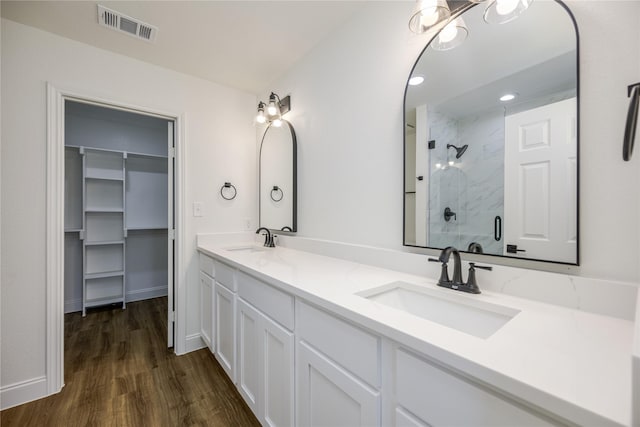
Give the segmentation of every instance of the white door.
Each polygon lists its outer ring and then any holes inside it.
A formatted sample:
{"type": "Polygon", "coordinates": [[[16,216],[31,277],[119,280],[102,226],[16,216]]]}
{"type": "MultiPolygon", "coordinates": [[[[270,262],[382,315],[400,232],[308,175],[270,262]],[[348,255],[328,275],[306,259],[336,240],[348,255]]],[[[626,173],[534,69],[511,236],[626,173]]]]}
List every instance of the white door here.
{"type": "Polygon", "coordinates": [[[505,188],[504,255],[577,263],[577,148],[576,99],[572,98],[505,117],[505,188]]]}
{"type": "Polygon", "coordinates": [[[167,259],[168,281],[168,317],[167,328],[168,348],[174,347],[174,323],[175,319],[174,300],[174,285],[175,281],[174,258],[175,227],[174,220],[174,164],[175,160],[174,137],[174,122],[168,121],[168,160],[167,176],[168,184],[168,225],[167,223],[168,231],[168,255],[167,259]]]}
{"type": "Polygon", "coordinates": [[[237,328],[238,350],[237,359],[238,389],[247,404],[256,416],[260,418],[259,408],[258,407],[260,396],[260,360],[262,356],[260,347],[261,327],[260,313],[240,298],[237,301],[237,315],[238,321],[237,328]]]}
{"type": "Polygon", "coordinates": [[[201,312],[200,329],[201,337],[208,347],[213,353],[213,317],[214,285],[214,279],[203,272],[200,272],[200,308],[201,312]]]}
{"type": "Polygon", "coordinates": [[[294,377],[293,373],[294,367],[294,335],[267,317],[263,316],[263,328],[261,332],[261,337],[263,341],[261,345],[261,361],[263,365],[262,380],[264,392],[260,420],[269,427],[290,427],[294,425],[294,377]]]}

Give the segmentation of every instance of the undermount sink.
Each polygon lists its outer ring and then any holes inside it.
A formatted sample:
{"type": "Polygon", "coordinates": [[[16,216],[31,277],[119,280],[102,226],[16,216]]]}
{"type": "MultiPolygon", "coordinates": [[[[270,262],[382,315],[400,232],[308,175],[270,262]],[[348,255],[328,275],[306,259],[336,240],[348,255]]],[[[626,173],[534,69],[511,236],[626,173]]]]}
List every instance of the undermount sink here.
{"type": "Polygon", "coordinates": [[[244,246],[240,247],[230,247],[225,249],[225,250],[233,252],[246,252],[250,253],[257,252],[261,252],[265,250],[264,248],[255,246],[244,246]]]}
{"type": "Polygon", "coordinates": [[[380,304],[388,306],[480,338],[486,339],[501,328],[521,311],[483,301],[475,300],[471,297],[460,295],[445,295],[440,292],[405,282],[395,282],[357,293],[356,294],[380,304]]]}

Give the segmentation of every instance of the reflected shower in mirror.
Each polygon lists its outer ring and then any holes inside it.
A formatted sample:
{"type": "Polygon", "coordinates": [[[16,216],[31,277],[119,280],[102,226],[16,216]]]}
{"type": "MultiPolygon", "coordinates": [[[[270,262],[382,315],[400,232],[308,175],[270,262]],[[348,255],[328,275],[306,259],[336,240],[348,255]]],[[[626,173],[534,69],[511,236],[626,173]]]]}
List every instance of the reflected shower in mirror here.
{"type": "Polygon", "coordinates": [[[558,1],[537,1],[517,19],[503,25],[489,25],[483,18],[484,7],[465,6],[462,15],[469,30],[468,39],[454,49],[442,51],[427,45],[414,66],[410,78],[420,77],[425,80],[413,79],[407,86],[405,96],[405,146],[404,245],[437,249],[451,246],[470,252],[572,264],[578,264],[578,107],[578,42],[575,21],[566,6],[558,1]]]}
{"type": "Polygon", "coordinates": [[[295,232],[297,228],[297,145],[295,132],[292,125],[287,120],[281,120],[281,126],[277,126],[272,123],[267,127],[263,135],[260,148],[259,193],[259,216],[260,226],[275,230],[295,232]]]}

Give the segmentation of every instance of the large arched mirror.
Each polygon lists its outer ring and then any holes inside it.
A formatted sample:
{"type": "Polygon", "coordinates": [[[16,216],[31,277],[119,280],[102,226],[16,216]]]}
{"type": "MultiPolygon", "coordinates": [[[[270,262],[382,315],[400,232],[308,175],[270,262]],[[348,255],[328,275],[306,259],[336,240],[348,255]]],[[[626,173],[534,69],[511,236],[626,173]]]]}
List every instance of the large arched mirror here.
{"type": "Polygon", "coordinates": [[[264,132],[260,148],[259,185],[259,212],[260,226],[275,230],[297,232],[297,146],[296,135],[293,127],[287,120],[282,120],[282,125],[278,127],[271,123],[264,132]]]}
{"type": "Polygon", "coordinates": [[[558,1],[535,1],[518,19],[501,25],[485,23],[482,5],[467,6],[462,14],[469,34],[462,44],[451,50],[435,50],[433,41],[423,51],[415,64],[410,77],[421,77],[425,80],[419,85],[407,84],[405,95],[404,149],[405,153],[404,214],[404,245],[437,249],[452,246],[464,251],[578,265],[578,36],[575,21],[566,6],[558,1]]]}

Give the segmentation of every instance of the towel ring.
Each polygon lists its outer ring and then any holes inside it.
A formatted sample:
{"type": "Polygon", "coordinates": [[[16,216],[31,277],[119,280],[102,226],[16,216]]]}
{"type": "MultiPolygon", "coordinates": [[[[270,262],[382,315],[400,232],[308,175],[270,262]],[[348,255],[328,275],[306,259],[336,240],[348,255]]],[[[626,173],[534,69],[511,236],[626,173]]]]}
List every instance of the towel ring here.
{"type": "Polygon", "coordinates": [[[237,191],[236,187],[229,182],[225,182],[223,186],[221,187],[220,192],[221,197],[226,200],[234,200],[237,195],[237,191]],[[230,197],[226,197],[224,193],[224,190],[228,188],[232,188],[233,190],[233,195],[230,197]]]}
{"type": "Polygon", "coordinates": [[[273,188],[271,191],[270,195],[271,199],[275,202],[278,202],[282,200],[284,195],[282,190],[281,188],[277,186],[273,186],[273,188]],[[279,191],[280,195],[280,197],[278,198],[276,198],[279,191]],[[274,193],[276,193],[276,197],[274,197],[274,193]]]}

